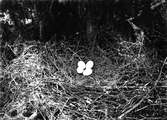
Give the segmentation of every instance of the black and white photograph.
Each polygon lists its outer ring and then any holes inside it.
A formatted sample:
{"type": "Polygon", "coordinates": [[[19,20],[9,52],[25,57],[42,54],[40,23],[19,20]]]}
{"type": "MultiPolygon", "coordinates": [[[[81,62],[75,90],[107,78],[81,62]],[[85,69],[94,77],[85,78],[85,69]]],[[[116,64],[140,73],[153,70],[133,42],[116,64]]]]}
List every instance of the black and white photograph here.
{"type": "Polygon", "coordinates": [[[0,120],[167,120],[167,0],[0,0],[0,120]]]}

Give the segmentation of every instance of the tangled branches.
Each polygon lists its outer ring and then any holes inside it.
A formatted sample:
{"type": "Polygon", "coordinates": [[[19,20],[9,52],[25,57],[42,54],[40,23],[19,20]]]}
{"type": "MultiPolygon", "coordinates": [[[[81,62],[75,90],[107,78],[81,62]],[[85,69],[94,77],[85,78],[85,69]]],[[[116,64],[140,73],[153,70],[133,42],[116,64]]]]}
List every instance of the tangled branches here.
{"type": "MultiPolygon", "coordinates": [[[[117,120],[152,119],[158,119],[163,116],[166,120],[166,79],[166,59],[163,61],[159,61],[145,46],[147,35],[144,30],[136,25],[133,21],[133,17],[126,20],[127,24],[133,29],[134,37],[136,39],[126,39],[122,34],[112,30],[112,25],[106,25],[95,28],[93,40],[93,48],[90,55],[88,41],[81,45],[84,42],[81,37],[86,38],[86,37],[79,33],[68,41],[65,36],[59,43],[57,39],[54,35],[51,40],[45,43],[33,41],[29,42],[22,40],[22,42],[18,40],[14,42],[3,46],[2,51],[2,60],[0,64],[1,68],[0,73],[0,119],[5,120],[16,120],[20,119],[31,120],[108,120],[117,120]],[[86,61],[91,60],[94,62],[93,73],[89,76],[83,76],[77,73],[77,62],[81,60],[86,61]]],[[[35,17],[34,22],[26,24],[26,19],[20,18],[19,24],[28,27],[29,24],[38,26],[40,31],[40,39],[42,39],[42,26],[39,21],[37,11],[34,11],[35,17]]],[[[17,39],[21,39],[25,37],[19,30],[19,35],[16,33],[17,39]]],[[[5,24],[13,24],[9,19],[5,20],[1,19],[5,24]]],[[[159,1],[158,3],[150,9],[153,9],[160,5],[159,1]]],[[[28,16],[31,17],[33,11],[30,11],[31,15],[28,16]]]]}

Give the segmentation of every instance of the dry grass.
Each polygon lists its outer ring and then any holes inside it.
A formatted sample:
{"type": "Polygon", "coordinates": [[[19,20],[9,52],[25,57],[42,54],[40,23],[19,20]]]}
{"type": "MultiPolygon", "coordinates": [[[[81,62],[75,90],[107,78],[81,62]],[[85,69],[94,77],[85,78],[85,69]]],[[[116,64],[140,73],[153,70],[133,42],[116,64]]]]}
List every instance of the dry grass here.
{"type": "MultiPolygon", "coordinates": [[[[69,120],[69,116],[64,113],[65,108],[68,107],[67,103],[71,98],[76,97],[76,94],[81,94],[86,88],[91,89],[97,88],[101,90],[101,95],[94,99],[88,97],[90,100],[90,104],[94,103],[98,99],[105,95],[109,95],[112,89],[119,89],[122,93],[122,95],[128,104],[133,97],[131,96],[137,95],[141,97],[147,95],[151,89],[147,87],[148,84],[154,82],[154,75],[157,71],[159,64],[154,62],[154,59],[151,59],[144,45],[144,37],[143,33],[138,33],[136,42],[129,42],[118,36],[118,41],[116,44],[115,48],[107,47],[109,48],[102,48],[98,45],[94,50],[94,56],[88,56],[88,48],[80,46],[81,47],[76,49],[75,45],[70,45],[64,42],[60,46],[56,46],[56,44],[51,44],[48,42],[45,46],[35,47],[33,47],[37,45],[32,42],[27,48],[20,57],[14,60],[12,64],[5,69],[10,73],[15,84],[13,87],[15,88],[18,96],[7,107],[16,107],[20,112],[25,108],[25,104],[31,101],[35,101],[32,105],[37,109],[41,109],[38,104],[42,104],[42,110],[44,110],[49,118],[52,120],[54,111],[49,110],[51,106],[55,108],[60,109],[59,120],[64,116],[68,116],[69,120]],[[84,76],[76,72],[77,64],[79,60],[87,61],[89,60],[93,60],[95,64],[93,68],[93,73],[89,76],[84,76]],[[139,91],[130,96],[126,94],[124,89],[130,87],[134,90],[139,91]],[[25,78],[18,84],[16,80],[15,81],[16,76],[22,76],[19,78],[25,78]]],[[[143,99],[118,117],[120,120],[127,114],[134,109],[141,103],[143,99]]],[[[161,73],[166,62],[165,60],[162,68],[161,68],[159,76],[156,81],[155,86],[161,78],[161,73]]],[[[91,118],[84,113],[86,112],[81,112],[81,113],[85,119],[97,119],[95,118],[91,118]]],[[[88,95],[86,93],[84,98],[78,98],[83,102],[88,101],[83,99],[88,95]]],[[[81,110],[85,109],[83,105],[81,105],[81,110]]],[[[107,116],[109,114],[102,110],[107,116]]],[[[90,96],[93,96],[90,90],[90,96]]],[[[117,102],[117,104],[123,104],[118,102],[117,102]]]]}

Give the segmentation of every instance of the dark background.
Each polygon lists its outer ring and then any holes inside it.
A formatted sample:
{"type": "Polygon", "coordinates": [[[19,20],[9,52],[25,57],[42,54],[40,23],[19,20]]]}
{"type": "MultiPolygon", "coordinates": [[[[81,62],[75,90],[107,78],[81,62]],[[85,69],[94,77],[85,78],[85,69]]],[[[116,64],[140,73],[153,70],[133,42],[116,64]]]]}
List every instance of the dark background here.
{"type": "Polygon", "coordinates": [[[32,0],[32,1],[3,0],[1,3],[1,11],[9,10],[11,18],[14,22],[14,26],[10,26],[7,24],[1,24],[2,29],[3,37],[1,45],[4,45],[6,42],[12,44],[17,39],[19,35],[26,40],[33,40],[42,42],[44,44],[50,40],[57,42],[61,42],[63,40],[68,41],[75,44],[77,41],[81,41],[81,43],[89,46],[92,42],[97,34],[99,36],[96,41],[96,45],[97,44],[105,46],[109,42],[115,42],[114,35],[118,33],[125,37],[128,40],[135,41],[135,37],[133,28],[126,20],[133,17],[133,23],[139,27],[145,32],[146,38],[145,45],[149,48],[158,50],[160,56],[165,57],[167,52],[166,48],[167,42],[166,38],[167,26],[167,21],[165,17],[166,13],[164,11],[166,10],[165,3],[156,7],[153,9],[150,8],[156,3],[156,0],[107,0],[95,1],[97,0],[89,1],[78,1],[80,2],[73,1],[59,2],[55,0],[41,1],[32,0]],[[26,25],[20,22],[23,18],[33,18],[33,23],[26,25]],[[73,38],[80,36],[77,40],[73,38]],[[33,12],[34,16],[31,15],[33,12]],[[108,32],[110,34],[105,34],[108,32]]]}

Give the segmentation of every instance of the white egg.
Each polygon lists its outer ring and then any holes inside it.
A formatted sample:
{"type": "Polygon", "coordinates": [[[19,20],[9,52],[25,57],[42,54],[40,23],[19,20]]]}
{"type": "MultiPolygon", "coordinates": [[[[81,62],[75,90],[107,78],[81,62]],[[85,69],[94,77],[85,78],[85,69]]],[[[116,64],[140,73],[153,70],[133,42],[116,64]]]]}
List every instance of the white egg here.
{"type": "Polygon", "coordinates": [[[84,69],[85,68],[78,67],[77,69],[77,73],[80,73],[78,74],[83,73],[84,69]]]}
{"type": "Polygon", "coordinates": [[[93,71],[91,70],[93,69],[88,68],[87,69],[83,71],[83,75],[86,76],[87,76],[91,75],[93,71]]]}
{"type": "Polygon", "coordinates": [[[83,68],[87,67],[86,66],[84,62],[83,61],[79,61],[78,63],[78,67],[83,68]]]}
{"type": "Polygon", "coordinates": [[[86,68],[92,68],[94,64],[93,61],[92,62],[91,60],[86,63],[86,68]]]}

